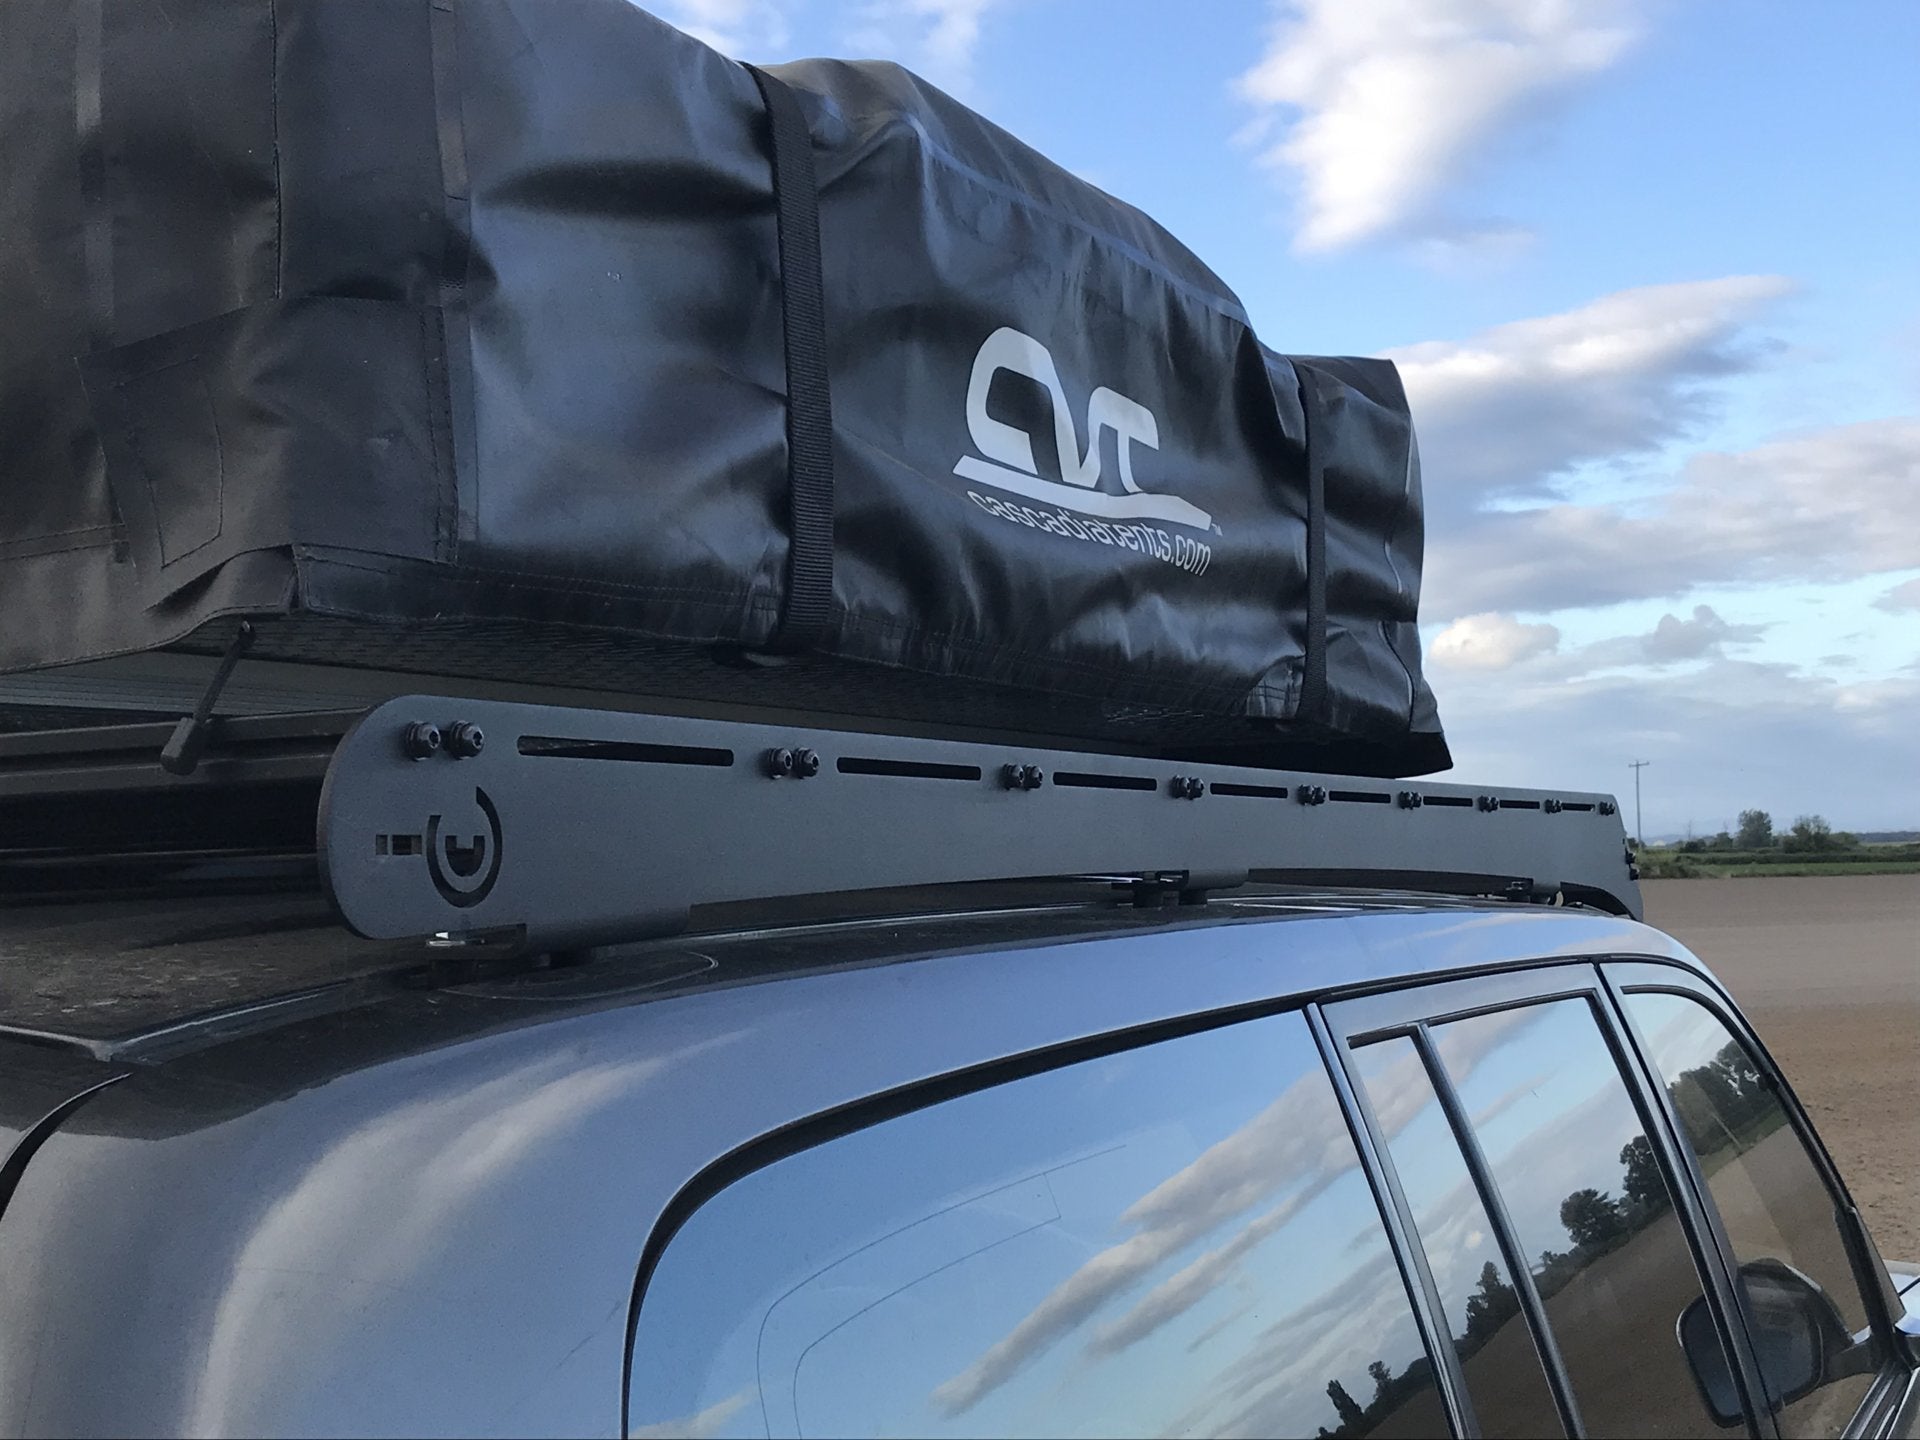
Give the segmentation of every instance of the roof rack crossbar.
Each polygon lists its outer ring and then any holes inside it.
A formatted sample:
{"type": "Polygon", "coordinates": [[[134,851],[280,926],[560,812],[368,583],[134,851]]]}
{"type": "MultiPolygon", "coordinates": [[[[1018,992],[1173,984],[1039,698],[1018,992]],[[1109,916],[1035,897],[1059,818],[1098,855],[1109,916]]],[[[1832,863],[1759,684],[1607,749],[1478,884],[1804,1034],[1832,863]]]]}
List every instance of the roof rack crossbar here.
{"type": "Polygon", "coordinates": [[[329,764],[318,811],[323,882],[345,923],[366,938],[518,936],[529,947],[559,949],[636,939],[677,929],[691,906],[839,891],[1094,873],[1148,877],[1269,875],[1536,899],[1570,896],[1639,918],[1641,899],[1612,797],[1331,776],[1000,745],[506,702],[410,696],[373,708],[343,737],[329,764]]]}

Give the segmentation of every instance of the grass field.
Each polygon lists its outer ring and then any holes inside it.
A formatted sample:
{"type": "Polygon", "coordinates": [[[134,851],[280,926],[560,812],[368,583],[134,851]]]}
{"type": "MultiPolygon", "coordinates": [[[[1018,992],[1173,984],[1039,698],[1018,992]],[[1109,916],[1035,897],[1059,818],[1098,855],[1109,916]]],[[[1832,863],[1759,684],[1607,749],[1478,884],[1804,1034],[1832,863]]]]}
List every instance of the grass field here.
{"type": "Polygon", "coordinates": [[[1648,847],[1640,852],[1638,862],[1645,879],[1714,879],[1729,878],[1920,874],[1920,844],[1858,845],[1845,850],[1809,853],[1780,850],[1749,851],[1709,850],[1685,851],[1673,846],[1648,847]]]}
{"type": "Polygon", "coordinates": [[[1702,878],[1801,877],[1827,875],[1883,875],[1920,873],[1920,861],[1898,861],[1850,860],[1822,864],[1698,865],[1702,878]]]}

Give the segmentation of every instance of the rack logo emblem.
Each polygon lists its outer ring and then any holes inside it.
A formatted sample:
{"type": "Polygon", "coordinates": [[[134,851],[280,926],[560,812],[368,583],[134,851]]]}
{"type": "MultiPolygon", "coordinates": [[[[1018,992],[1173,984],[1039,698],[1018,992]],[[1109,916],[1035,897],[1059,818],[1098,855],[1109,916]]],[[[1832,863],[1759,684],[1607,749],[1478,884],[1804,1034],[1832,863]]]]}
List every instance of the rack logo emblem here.
{"type": "Polygon", "coordinates": [[[1158,426],[1153,411],[1104,385],[1093,390],[1087,405],[1087,445],[1083,456],[1079,449],[1077,428],[1055,363],[1045,344],[1013,327],[1000,327],[988,337],[975,357],[966,398],[967,423],[977,455],[964,456],[953,469],[962,478],[1101,518],[1155,520],[1206,530],[1212,529],[1211,515],[1177,496],[1142,491],[1132,473],[1132,444],[1159,449],[1158,426]],[[1042,478],[1035,460],[1032,434],[990,416],[986,407],[993,378],[1004,369],[1039,383],[1049,394],[1061,482],[1042,478]],[[1098,488],[1102,476],[1101,431],[1111,429],[1115,433],[1119,493],[1098,488]]]}
{"type": "Polygon", "coordinates": [[[443,816],[437,813],[429,816],[426,837],[428,868],[435,889],[448,904],[464,909],[477,905],[492,891],[500,871],[502,855],[502,828],[497,809],[483,788],[475,787],[474,800],[485,821],[486,829],[463,842],[462,833],[449,830],[443,834],[443,816]]]}
{"type": "Polygon", "coordinates": [[[1219,534],[1209,513],[1178,496],[1141,490],[1132,473],[1132,445],[1158,450],[1158,422],[1150,409],[1104,385],[1091,392],[1087,408],[1087,447],[1082,455],[1073,415],[1053,358],[1042,342],[1012,327],[1000,327],[987,338],[975,357],[966,398],[966,416],[975,454],[964,455],[954,466],[954,474],[1000,493],[1041,502],[1041,508],[968,489],[966,496],[975,506],[1001,520],[1076,540],[1144,553],[1196,576],[1205,573],[1212,560],[1211,544],[1185,533],[1171,532],[1150,521],[1219,534]],[[1037,382],[1049,395],[1061,481],[1040,475],[1032,433],[989,415],[986,402],[994,379],[1003,370],[1037,382]],[[1114,431],[1118,490],[1102,489],[1102,431],[1114,431]]]}

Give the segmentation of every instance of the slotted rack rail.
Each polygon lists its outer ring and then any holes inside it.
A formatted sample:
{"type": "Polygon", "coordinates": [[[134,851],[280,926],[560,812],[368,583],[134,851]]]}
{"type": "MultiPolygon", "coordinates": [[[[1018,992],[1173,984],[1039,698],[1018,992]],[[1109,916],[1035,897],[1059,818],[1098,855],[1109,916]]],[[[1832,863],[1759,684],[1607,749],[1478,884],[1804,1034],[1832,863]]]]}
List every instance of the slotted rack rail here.
{"type": "Polygon", "coordinates": [[[368,938],[498,936],[547,950],[614,942],[677,930],[692,906],[825,893],[1049,876],[1106,876],[1191,899],[1249,880],[1376,887],[1584,904],[1638,918],[1641,898],[1615,801],[1604,795],[1384,780],[735,721],[412,694],[364,711],[227,719],[193,775],[165,774],[156,759],[172,728],[164,723],[0,737],[0,856],[48,855],[108,837],[143,815],[149,843],[202,848],[240,851],[270,839],[311,844],[325,891],[347,927],[368,938]],[[33,800],[48,834],[27,834],[33,800]]]}

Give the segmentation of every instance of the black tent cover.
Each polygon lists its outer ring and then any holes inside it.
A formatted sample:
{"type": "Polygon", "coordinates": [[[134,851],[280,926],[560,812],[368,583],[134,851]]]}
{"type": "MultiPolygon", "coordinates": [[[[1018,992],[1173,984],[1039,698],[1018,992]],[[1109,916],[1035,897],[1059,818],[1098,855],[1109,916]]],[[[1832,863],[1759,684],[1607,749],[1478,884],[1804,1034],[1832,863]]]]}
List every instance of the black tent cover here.
{"type": "Polygon", "coordinates": [[[250,616],[264,657],[478,675],[1124,743],[1167,754],[1401,776],[1449,764],[1415,629],[1423,532],[1417,457],[1398,374],[1386,361],[1281,357],[1260,345],[1232,291],[1167,232],[902,69],[874,62],[744,67],[619,0],[8,0],[0,9],[0,673],[163,647],[214,652],[250,616]]]}

